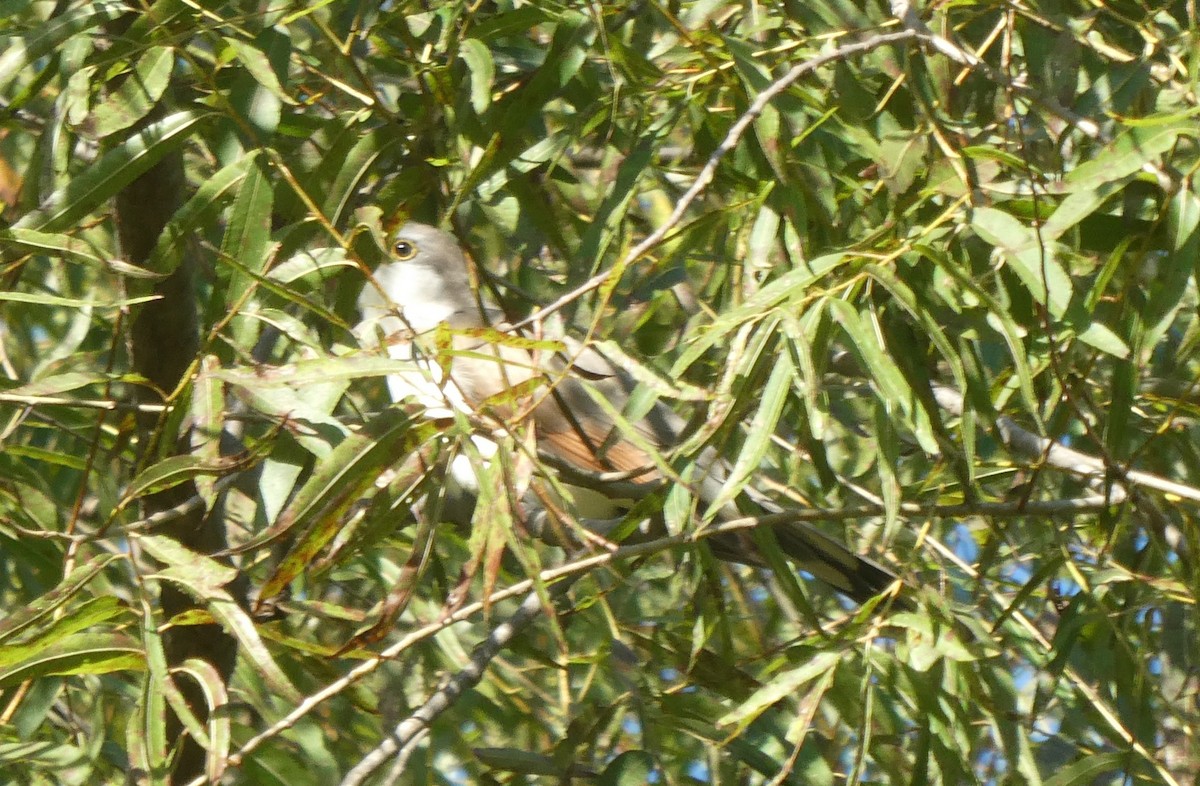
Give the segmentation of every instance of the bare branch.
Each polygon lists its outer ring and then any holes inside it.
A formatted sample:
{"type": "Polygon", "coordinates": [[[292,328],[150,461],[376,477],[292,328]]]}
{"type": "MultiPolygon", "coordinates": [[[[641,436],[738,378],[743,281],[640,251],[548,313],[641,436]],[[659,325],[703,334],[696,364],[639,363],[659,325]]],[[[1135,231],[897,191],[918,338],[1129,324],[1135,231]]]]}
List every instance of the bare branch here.
{"type": "MultiPolygon", "coordinates": [[[[1200,490],[1144,471],[1114,467],[1108,464],[1101,458],[1061,445],[1020,427],[1015,421],[1005,415],[996,419],[996,427],[1006,446],[1015,453],[1024,457],[1044,461],[1047,465],[1086,477],[1101,479],[1114,474],[1114,487],[1111,493],[1115,502],[1123,500],[1125,493],[1119,484],[1123,482],[1174,495],[1200,504],[1200,490]]],[[[947,386],[935,385],[933,391],[938,404],[953,415],[962,416],[964,403],[962,394],[947,386]]]]}

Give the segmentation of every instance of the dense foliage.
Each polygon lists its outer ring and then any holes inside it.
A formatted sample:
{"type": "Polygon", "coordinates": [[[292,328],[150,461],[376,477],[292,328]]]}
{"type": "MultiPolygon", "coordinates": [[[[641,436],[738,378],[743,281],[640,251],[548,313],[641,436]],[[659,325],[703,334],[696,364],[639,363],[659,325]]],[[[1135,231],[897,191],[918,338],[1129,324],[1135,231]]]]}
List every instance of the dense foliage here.
{"type": "MultiPolygon", "coordinates": [[[[1197,126],[1195,3],[1124,0],[944,3],[746,2],[245,3],[0,0],[0,604],[0,768],[17,784],[228,781],[260,784],[355,783],[1185,783],[1197,776],[1196,518],[1200,503],[1197,126]],[[391,362],[356,347],[354,301],[391,228],[408,216],[450,227],[475,259],[481,283],[515,320],[554,302],[545,326],[587,336],[636,375],[644,391],[692,420],[691,439],[662,460],[682,473],[710,445],[735,463],[730,493],[750,484],[900,573],[914,608],[878,601],[860,609],[798,573],[722,565],[703,546],[705,515],[683,485],[662,488],[632,511],[662,510],[675,538],[571,553],[525,534],[524,488],[555,482],[515,428],[490,466],[469,526],[453,525],[441,475],[454,454],[476,461],[466,418],[428,423],[388,400],[380,377],[391,362]],[[518,625],[476,650],[514,612],[518,625]],[[203,746],[179,746],[181,725],[203,746]]],[[[769,527],[753,535],[781,568],[769,527]]]]}

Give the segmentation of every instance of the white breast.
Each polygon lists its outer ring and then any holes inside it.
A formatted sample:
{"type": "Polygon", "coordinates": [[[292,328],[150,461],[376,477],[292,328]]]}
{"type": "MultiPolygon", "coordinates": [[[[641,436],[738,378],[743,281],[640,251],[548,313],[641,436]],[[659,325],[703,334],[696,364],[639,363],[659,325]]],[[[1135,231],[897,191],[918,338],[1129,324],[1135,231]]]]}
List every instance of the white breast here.
{"type": "Polygon", "coordinates": [[[426,416],[432,419],[450,417],[457,411],[467,413],[471,411],[456,385],[444,379],[441,367],[431,359],[423,356],[408,342],[391,344],[388,348],[388,353],[393,359],[411,361],[411,370],[388,375],[386,382],[393,401],[414,400],[426,408],[426,416]]]}

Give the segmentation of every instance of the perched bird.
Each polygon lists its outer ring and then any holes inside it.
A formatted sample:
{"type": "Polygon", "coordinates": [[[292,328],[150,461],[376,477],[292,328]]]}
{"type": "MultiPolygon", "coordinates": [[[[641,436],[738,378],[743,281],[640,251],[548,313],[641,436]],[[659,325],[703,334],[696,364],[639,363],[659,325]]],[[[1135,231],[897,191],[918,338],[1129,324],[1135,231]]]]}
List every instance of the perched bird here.
{"type": "MultiPolygon", "coordinates": [[[[434,227],[410,221],[391,235],[390,260],[377,268],[357,299],[363,322],[355,330],[364,345],[382,343],[393,358],[413,361],[412,370],[388,376],[387,383],[393,400],[415,399],[426,407],[427,417],[446,417],[455,409],[469,413],[482,413],[502,424],[516,418],[531,418],[539,452],[586,473],[621,473],[633,484],[661,481],[662,472],[647,448],[662,454],[680,442],[684,421],[661,402],[622,428],[608,412],[624,412],[636,383],[600,353],[568,341],[564,353],[507,332],[500,312],[475,293],[466,257],[454,237],[434,227]],[[449,327],[450,350],[437,360],[423,340],[441,325],[449,327]],[[610,410],[597,403],[596,395],[608,402],[610,410]]],[[[895,574],[806,523],[793,520],[776,526],[773,531],[782,551],[802,569],[861,603],[896,583],[895,574]]],[[[718,558],[753,565],[765,564],[749,531],[741,529],[706,539],[718,558]]],[[[709,449],[697,461],[704,477],[687,479],[702,501],[714,501],[729,473],[729,465],[709,449]]],[[[450,469],[457,484],[470,489],[475,482],[469,462],[459,456],[450,469]]],[[[483,434],[472,437],[485,460],[495,454],[496,445],[483,434]]],[[[752,501],[767,514],[783,510],[755,493],[752,501]]],[[[740,515],[731,503],[717,512],[720,520],[740,515]]],[[[579,519],[603,518],[576,510],[579,519]]]]}

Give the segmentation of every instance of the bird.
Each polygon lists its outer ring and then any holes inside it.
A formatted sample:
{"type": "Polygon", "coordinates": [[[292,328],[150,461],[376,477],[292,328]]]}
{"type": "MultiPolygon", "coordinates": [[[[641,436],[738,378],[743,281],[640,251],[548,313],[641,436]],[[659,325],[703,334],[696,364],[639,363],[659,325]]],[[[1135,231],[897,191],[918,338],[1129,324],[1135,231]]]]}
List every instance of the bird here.
{"type": "MultiPolygon", "coordinates": [[[[389,236],[388,258],[372,272],[357,301],[361,319],[354,331],[363,347],[385,350],[391,358],[412,362],[410,368],[387,375],[386,382],[393,401],[415,401],[423,406],[425,418],[449,417],[456,411],[471,415],[485,415],[492,423],[512,425],[514,418],[531,422],[539,452],[563,467],[589,473],[620,477],[635,485],[662,482],[666,470],[654,458],[681,443],[686,421],[661,401],[638,418],[614,418],[609,412],[623,412],[636,386],[631,376],[597,350],[566,338],[560,345],[524,339],[510,331],[502,312],[473,286],[470,263],[456,237],[436,227],[409,220],[389,236]],[[438,354],[428,349],[429,338],[439,334],[452,351],[438,354]],[[597,403],[597,396],[608,402],[608,409],[597,403]]],[[[801,569],[860,604],[890,589],[895,606],[906,605],[899,594],[904,585],[893,570],[853,550],[804,521],[779,522],[772,531],[783,553],[801,569]]],[[[761,567],[767,564],[748,530],[735,530],[706,538],[716,557],[728,561],[761,567]]],[[[687,478],[702,502],[713,502],[730,474],[730,466],[710,446],[698,458],[701,476],[687,478]]],[[[457,456],[448,471],[454,482],[470,491],[475,483],[473,468],[465,456],[457,456]]],[[[493,458],[497,444],[485,432],[471,436],[483,460],[493,458]]],[[[758,493],[750,499],[763,513],[781,513],[785,510],[758,493]]],[[[717,512],[718,520],[742,515],[731,502],[717,512]]],[[[605,515],[585,516],[576,510],[577,517],[599,522],[605,515]]]]}

